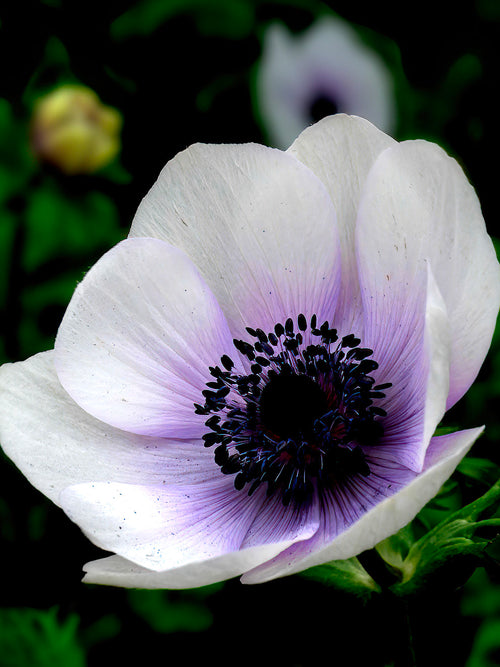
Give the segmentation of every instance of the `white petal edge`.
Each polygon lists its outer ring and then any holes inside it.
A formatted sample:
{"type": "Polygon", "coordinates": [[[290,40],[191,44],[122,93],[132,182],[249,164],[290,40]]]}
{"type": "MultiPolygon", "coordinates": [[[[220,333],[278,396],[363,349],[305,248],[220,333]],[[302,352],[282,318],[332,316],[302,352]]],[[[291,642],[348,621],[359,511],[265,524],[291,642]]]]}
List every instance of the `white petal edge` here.
{"type": "Polygon", "coordinates": [[[156,237],[184,250],[193,261],[215,295],[228,321],[233,337],[247,338],[246,327],[261,328],[268,333],[276,323],[304,312],[307,318],[316,313],[320,321],[331,318],[340,283],[340,252],[335,209],[323,184],[310,170],[287,153],[255,144],[229,145],[213,145],[195,144],[179,154],[168,163],[138,209],[130,233],[131,237],[156,237]]]}
{"type": "Polygon", "coordinates": [[[85,575],[83,581],[89,584],[97,584],[128,588],[153,589],[183,589],[200,587],[234,578],[264,562],[269,560],[286,547],[288,543],[249,547],[243,550],[201,562],[162,572],[156,572],[142,567],[115,555],[92,561],[85,564],[84,568],[85,575]]]}
{"type": "Polygon", "coordinates": [[[446,305],[434,277],[430,266],[427,266],[427,303],[425,321],[425,335],[424,345],[429,358],[429,369],[425,394],[424,423],[423,440],[426,450],[437,427],[446,411],[446,403],[449,392],[449,374],[451,355],[450,324],[446,305]]]}
{"type": "Polygon", "coordinates": [[[80,406],[95,417],[115,427],[142,435],[196,438],[204,433],[204,416],[195,414],[194,403],[203,403],[202,391],[210,377],[208,367],[218,365],[221,356],[233,351],[232,338],[223,314],[215,298],[189,259],[182,251],[158,239],[140,238],[122,241],[102,257],[87,274],[74,293],[59,329],[55,344],[55,365],[61,384],[80,406]]]}
{"type": "Polygon", "coordinates": [[[477,196],[457,162],[436,145],[422,140],[403,142],[382,152],[373,166],[366,181],[360,203],[357,232],[359,260],[362,267],[369,263],[372,274],[379,272],[380,280],[387,274],[402,285],[414,275],[418,268],[429,262],[449,315],[452,343],[448,408],[462,396],[476,377],[490,344],[500,304],[500,269],[492,242],[487,233],[477,196]]]}
{"type": "Polygon", "coordinates": [[[58,380],[53,363],[53,350],[35,355],[23,362],[1,365],[0,370],[0,443],[5,452],[32,484],[56,504],[60,503],[60,494],[63,489],[77,483],[106,481],[150,485],[194,482],[202,479],[206,481],[212,474],[220,476],[220,468],[213,462],[213,453],[204,448],[202,441],[194,444],[136,435],[116,429],[96,419],[81,409],[64,390],[58,380]]]}
{"type": "Polygon", "coordinates": [[[337,537],[327,546],[317,551],[296,559],[286,559],[286,552],[273,561],[243,575],[242,582],[248,584],[262,583],[272,579],[292,574],[326,562],[351,558],[372,547],[387,537],[395,533],[410,522],[428,501],[432,499],[485,428],[481,427],[434,438],[435,446],[429,448],[426,463],[428,467],[403,489],[394,495],[383,500],[343,533],[337,537]]]}

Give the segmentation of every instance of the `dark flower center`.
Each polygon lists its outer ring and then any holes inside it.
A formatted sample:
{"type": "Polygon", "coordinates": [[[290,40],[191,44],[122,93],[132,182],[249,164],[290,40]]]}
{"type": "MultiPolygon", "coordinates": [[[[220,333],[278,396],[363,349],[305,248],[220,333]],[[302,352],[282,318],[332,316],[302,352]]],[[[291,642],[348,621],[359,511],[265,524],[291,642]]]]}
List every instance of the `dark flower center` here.
{"type": "Polygon", "coordinates": [[[263,389],[260,399],[260,418],[263,429],[274,434],[283,439],[306,437],[311,437],[314,430],[314,424],[328,409],[325,393],[314,379],[304,374],[297,374],[283,371],[278,375],[270,379],[263,389]]]}
{"type": "Polygon", "coordinates": [[[377,443],[383,433],[382,420],[386,412],[374,404],[374,400],[385,397],[383,391],[391,384],[376,385],[370,374],[379,365],[370,358],[372,350],[359,347],[360,340],[351,334],[339,340],[336,331],[326,322],[318,328],[315,315],[311,318],[310,330],[305,341],[308,326],[304,315],[299,315],[295,332],[293,319],[276,324],[273,332],[267,334],[260,329],[246,329],[255,342],[234,340],[235,348],[248,360],[250,373],[236,373],[233,361],[225,354],[221,359],[221,365],[209,369],[214,380],[207,383],[208,389],[203,391],[205,405],[195,404],[196,413],[210,416],[205,423],[209,431],[202,437],[207,448],[216,445],[214,455],[222,473],[235,475],[234,486],[239,490],[249,484],[249,496],[265,481],[268,495],[280,491],[284,505],[300,505],[310,500],[316,490],[320,493],[344,483],[353,476],[371,474],[363,451],[377,443]]]}

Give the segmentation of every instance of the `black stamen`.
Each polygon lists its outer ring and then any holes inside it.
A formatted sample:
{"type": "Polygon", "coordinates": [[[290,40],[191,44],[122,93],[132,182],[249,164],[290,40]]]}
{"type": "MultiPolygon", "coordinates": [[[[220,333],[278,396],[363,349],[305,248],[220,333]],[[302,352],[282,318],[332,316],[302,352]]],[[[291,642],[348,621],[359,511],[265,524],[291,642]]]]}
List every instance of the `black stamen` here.
{"type": "Polygon", "coordinates": [[[254,339],[253,343],[237,339],[233,341],[235,349],[250,362],[250,374],[236,374],[234,361],[226,354],[221,357],[222,369],[218,366],[208,368],[214,378],[203,391],[204,405],[195,404],[195,413],[210,416],[204,423],[210,431],[202,436],[205,447],[217,445],[214,451],[215,461],[223,474],[233,474],[235,489],[240,490],[247,486],[248,495],[252,495],[265,482],[267,497],[280,491],[283,504],[298,506],[311,501],[315,494],[345,483],[350,477],[370,475],[370,469],[366,457],[367,447],[375,447],[383,433],[382,421],[387,412],[372,402],[385,397],[384,390],[390,387],[390,383],[376,384],[370,373],[379,366],[371,357],[372,350],[360,347],[361,340],[351,333],[339,339],[336,329],[325,320],[318,329],[316,314],[310,318],[310,334],[320,341],[303,346],[303,334],[307,329],[307,320],[301,312],[297,318],[298,332],[294,331],[293,318],[287,318],[284,325],[277,322],[272,333],[266,334],[262,329],[247,327],[246,331],[254,339]]]}
{"type": "Polygon", "coordinates": [[[227,355],[223,355],[221,358],[221,362],[225,369],[229,371],[234,367],[234,364],[232,360],[227,355]]]}

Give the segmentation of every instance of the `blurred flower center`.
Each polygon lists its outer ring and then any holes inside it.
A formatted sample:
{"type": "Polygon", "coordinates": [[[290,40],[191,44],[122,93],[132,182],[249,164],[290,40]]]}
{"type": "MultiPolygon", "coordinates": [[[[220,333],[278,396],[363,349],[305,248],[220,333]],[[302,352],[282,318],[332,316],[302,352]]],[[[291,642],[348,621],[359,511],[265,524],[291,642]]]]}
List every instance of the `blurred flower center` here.
{"type": "Polygon", "coordinates": [[[312,316],[309,328],[305,316],[299,315],[295,332],[293,319],[276,324],[273,332],[267,334],[260,329],[246,329],[256,342],[234,340],[234,346],[248,362],[250,373],[237,373],[232,359],[225,354],[221,359],[221,366],[210,368],[214,381],[208,382],[203,394],[206,403],[194,405],[198,414],[211,415],[205,423],[209,430],[203,437],[205,447],[215,446],[215,460],[223,473],[235,475],[234,485],[239,491],[249,484],[248,495],[252,494],[263,482],[267,483],[267,496],[280,492],[284,505],[308,503],[316,491],[322,493],[356,475],[366,476],[371,474],[362,447],[376,445],[384,431],[380,420],[387,413],[373,402],[385,396],[383,392],[390,384],[377,385],[370,373],[379,366],[371,357],[372,350],[360,347],[360,339],[351,334],[339,339],[336,331],[326,321],[318,329],[316,316],[312,316]]]}
{"type": "Polygon", "coordinates": [[[310,104],[309,112],[312,122],[316,122],[330,115],[336,114],[339,110],[334,99],[324,94],[320,94],[315,97],[310,104]]]}

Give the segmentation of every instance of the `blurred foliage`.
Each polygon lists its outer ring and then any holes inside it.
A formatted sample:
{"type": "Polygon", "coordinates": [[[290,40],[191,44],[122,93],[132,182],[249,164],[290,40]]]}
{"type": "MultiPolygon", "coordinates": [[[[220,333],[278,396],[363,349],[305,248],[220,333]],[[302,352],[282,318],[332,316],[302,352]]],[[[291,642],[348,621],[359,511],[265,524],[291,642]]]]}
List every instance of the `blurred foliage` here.
{"type": "Polygon", "coordinates": [[[35,162],[29,150],[26,132],[26,118],[20,122],[15,116],[11,103],[6,99],[0,97],[0,200],[2,207],[11,195],[17,192],[22,191],[35,167],[35,162]]]}
{"type": "MultiPolygon", "coordinates": [[[[134,212],[166,161],[194,141],[219,142],[264,141],[265,133],[255,99],[254,78],[267,25],[280,20],[296,33],[307,29],[320,15],[333,11],[329,4],[305,0],[85,0],[7,1],[0,6],[0,56],[5,69],[0,86],[0,362],[21,359],[52,346],[60,319],[78,281],[98,257],[127,234],[134,212]],[[36,159],[29,142],[31,117],[38,98],[65,83],[90,87],[104,104],[117,109],[123,118],[121,151],[109,166],[91,174],[70,175],[36,159]]],[[[324,637],[335,646],[336,664],[388,665],[387,646],[406,642],[405,630],[380,599],[417,543],[453,514],[482,496],[498,478],[500,426],[500,327],[476,383],[447,417],[445,428],[487,426],[484,434],[437,497],[403,530],[367,554],[295,577],[249,588],[235,582],[193,591],[127,591],[80,585],[80,565],[101,555],[58,510],[39,496],[5,459],[1,457],[0,544],[6,573],[0,612],[0,666],[107,665],[123,660],[169,660],[180,653],[188,664],[216,656],[219,665],[241,665],[320,664],[324,659],[324,637]],[[64,615],[56,609],[63,605],[74,612],[64,615]]],[[[437,141],[460,160],[478,192],[490,233],[499,236],[500,213],[497,194],[498,124],[494,100],[500,68],[498,49],[499,7],[495,0],[483,0],[451,8],[424,1],[409,19],[407,5],[357,4],[339,0],[331,5],[385,61],[393,76],[399,113],[398,139],[421,136],[437,141]]],[[[488,533],[489,546],[482,568],[459,564],[460,576],[445,577],[412,604],[418,664],[487,667],[499,663],[500,603],[499,546],[488,533]]]]}
{"type": "Polygon", "coordinates": [[[212,625],[213,616],[205,601],[213,593],[222,589],[224,584],[220,583],[194,589],[180,593],[176,591],[150,590],[129,590],[129,602],[133,611],[147,621],[153,630],[160,633],[187,632],[199,632],[207,629],[212,625]]]}
{"type": "Polygon", "coordinates": [[[484,622],[480,627],[474,642],[470,656],[465,667],[497,667],[500,662],[500,618],[493,618],[484,622]]]}
{"type": "Polygon", "coordinates": [[[172,0],[165,2],[159,2],[155,0],[144,0],[143,2],[133,6],[113,22],[111,26],[111,37],[119,41],[138,35],[146,36],[154,32],[159,26],[177,15],[182,14],[190,15],[194,20],[196,28],[200,33],[213,34],[236,39],[247,35],[253,27],[255,2],[247,0],[172,0]]]}
{"type": "Polygon", "coordinates": [[[44,187],[33,191],[28,199],[25,214],[25,239],[22,258],[22,268],[28,273],[32,273],[41,267],[50,258],[61,257],[65,254],[88,256],[95,247],[104,247],[108,244],[114,245],[123,236],[118,223],[118,216],[114,203],[100,191],[85,192],[76,200],[67,198],[53,183],[47,182],[44,187]]]}
{"type": "Polygon", "coordinates": [[[77,639],[78,616],[72,615],[63,620],[57,619],[57,609],[43,610],[15,608],[11,609],[0,609],[0,667],[82,667],[86,665],[85,654],[77,639]]]}
{"type": "Polygon", "coordinates": [[[488,574],[484,568],[478,568],[470,578],[464,589],[464,594],[461,603],[461,609],[463,614],[467,616],[474,616],[482,619],[495,616],[500,616],[500,583],[495,583],[488,574]]]}

